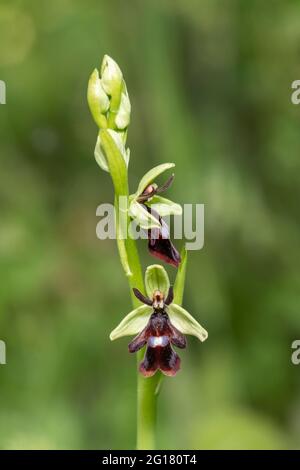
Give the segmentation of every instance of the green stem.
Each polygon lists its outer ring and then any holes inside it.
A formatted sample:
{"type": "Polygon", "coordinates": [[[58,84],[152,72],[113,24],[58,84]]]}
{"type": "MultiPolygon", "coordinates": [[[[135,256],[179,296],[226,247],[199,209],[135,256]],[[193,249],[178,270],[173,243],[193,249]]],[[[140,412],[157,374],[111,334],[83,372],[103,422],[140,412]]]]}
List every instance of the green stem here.
{"type": "MultiPolygon", "coordinates": [[[[161,378],[158,372],[153,377],[145,378],[137,371],[137,448],[150,450],[155,448],[156,420],[156,407],[158,386],[161,378]]],[[[117,212],[119,208],[118,198],[121,196],[129,197],[127,169],[123,159],[112,138],[106,130],[100,130],[101,134],[102,146],[105,152],[114,186],[115,194],[115,208],[117,212]]],[[[128,235],[124,240],[118,239],[118,248],[121,262],[129,283],[132,302],[134,308],[138,307],[140,304],[133,294],[132,288],[137,287],[140,291],[145,292],[142,270],[138,252],[135,240],[128,235]]],[[[116,228],[117,238],[122,232],[119,226],[119,213],[116,216],[116,228]]],[[[140,351],[137,359],[139,364],[142,358],[143,351],[140,351]]],[[[129,218],[127,213],[127,228],[129,225],[129,218]]]]}
{"type": "MultiPolygon", "coordinates": [[[[137,384],[137,449],[147,450],[156,449],[156,428],[157,400],[159,384],[161,378],[161,373],[157,372],[153,377],[147,378],[138,373],[137,384]]],[[[143,352],[138,353],[138,363],[142,360],[143,352]]]]}

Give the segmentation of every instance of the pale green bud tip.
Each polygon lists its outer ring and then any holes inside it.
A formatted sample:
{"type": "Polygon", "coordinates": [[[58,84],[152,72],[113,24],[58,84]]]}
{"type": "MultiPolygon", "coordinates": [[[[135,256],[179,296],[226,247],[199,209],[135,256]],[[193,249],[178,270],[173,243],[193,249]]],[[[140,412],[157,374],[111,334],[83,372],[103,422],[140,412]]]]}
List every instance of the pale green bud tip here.
{"type": "Polygon", "coordinates": [[[103,88],[99,76],[98,70],[96,68],[91,75],[89,81],[88,86],[87,97],[90,110],[93,117],[95,121],[99,127],[105,127],[106,119],[104,115],[109,108],[110,101],[103,88]]]}
{"type": "Polygon", "coordinates": [[[120,89],[122,82],[123,78],[122,73],[117,63],[109,56],[105,55],[102,62],[101,69],[101,77],[102,85],[106,93],[111,96],[116,90],[120,89]]]}

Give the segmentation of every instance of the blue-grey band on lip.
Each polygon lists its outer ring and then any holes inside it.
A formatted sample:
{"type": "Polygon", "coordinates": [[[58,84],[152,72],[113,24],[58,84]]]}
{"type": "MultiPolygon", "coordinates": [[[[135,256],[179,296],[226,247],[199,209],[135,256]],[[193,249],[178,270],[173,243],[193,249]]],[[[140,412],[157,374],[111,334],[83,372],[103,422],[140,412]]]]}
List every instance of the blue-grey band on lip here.
{"type": "Polygon", "coordinates": [[[158,347],[165,347],[169,342],[169,337],[165,335],[161,335],[163,336],[150,336],[147,343],[149,347],[155,348],[158,347]]]}

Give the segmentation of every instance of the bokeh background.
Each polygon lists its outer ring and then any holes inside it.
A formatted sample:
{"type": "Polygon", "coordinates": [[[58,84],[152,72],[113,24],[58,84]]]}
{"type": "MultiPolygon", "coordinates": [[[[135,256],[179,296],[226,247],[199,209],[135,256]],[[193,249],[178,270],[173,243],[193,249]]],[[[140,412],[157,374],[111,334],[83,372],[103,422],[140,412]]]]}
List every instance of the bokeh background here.
{"type": "MultiPolygon", "coordinates": [[[[205,247],[190,253],[184,304],[209,331],[209,340],[202,345],[191,337],[188,349],[182,353],[182,370],[175,379],[165,380],[159,402],[158,435],[160,448],[209,449],[300,448],[300,368],[291,363],[291,342],[300,338],[299,215],[300,177],[300,107],[291,104],[291,82],[300,78],[300,1],[189,0],[113,1],[79,0],[26,1],[0,0],[0,78],[7,83],[7,105],[0,105],[0,193],[1,215],[0,244],[0,338],[7,343],[7,365],[0,366],[0,445],[1,449],[42,448],[54,449],[133,448],[135,444],[135,409],[136,391],[135,358],[127,353],[127,339],[111,344],[107,334],[131,308],[128,287],[119,264],[115,243],[96,239],[96,206],[113,200],[111,180],[96,164],[93,153],[97,130],[86,105],[86,85],[90,73],[106,52],[120,64],[125,76],[133,108],[128,143],[131,149],[130,182],[133,191],[142,174],[157,163],[172,161],[176,163],[176,180],[168,196],[181,203],[205,203],[205,247]]],[[[141,242],[140,248],[144,267],[152,262],[141,242]]]]}

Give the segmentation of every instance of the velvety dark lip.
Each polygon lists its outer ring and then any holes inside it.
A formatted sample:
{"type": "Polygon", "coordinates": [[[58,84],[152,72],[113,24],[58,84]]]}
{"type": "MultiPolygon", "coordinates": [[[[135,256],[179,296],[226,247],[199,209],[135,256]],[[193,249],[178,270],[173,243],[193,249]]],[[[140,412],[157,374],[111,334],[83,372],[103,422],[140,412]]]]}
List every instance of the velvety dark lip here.
{"type": "Polygon", "coordinates": [[[151,255],[177,268],[181,262],[181,258],[179,253],[171,241],[169,237],[169,229],[166,223],[158,213],[154,210],[150,208],[145,204],[142,206],[150,213],[160,222],[161,228],[157,228],[148,230],[148,248],[151,255]]]}
{"type": "Polygon", "coordinates": [[[181,258],[179,253],[172,243],[169,239],[150,239],[148,242],[148,248],[151,255],[166,262],[167,263],[177,268],[181,262],[181,258]]]}

